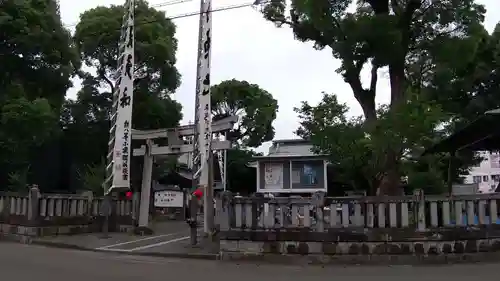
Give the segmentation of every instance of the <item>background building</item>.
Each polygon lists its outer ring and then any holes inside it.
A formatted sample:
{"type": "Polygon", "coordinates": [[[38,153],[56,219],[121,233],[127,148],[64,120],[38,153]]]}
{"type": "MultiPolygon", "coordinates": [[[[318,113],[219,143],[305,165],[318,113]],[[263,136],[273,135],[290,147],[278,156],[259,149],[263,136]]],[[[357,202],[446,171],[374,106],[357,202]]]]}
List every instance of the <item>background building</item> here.
{"type": "Polygon", "coordinates": [[[312,145],[307,140],[299,139],[291,139],[287,140],[275,140],[269,150],[268,156],[257,156],[253,158],[256,161],[251,165],[256,168],[257,176],[256,191],[262,193],[288,194],[293,193],[307,194],[319,191],[327,192],[327,161],[325,155],[315,154],[312,150],[312,145]]]}
{"type": "Polygon", "coordinates": [[[469,175],[465,178],[465,183],[475,183],[479,185],[479,190],[482,192],[493,192],[499,183],[500,181],[500,154],[497,152],[489,153],[491,152],[479,152],[484,159],[478,166],[472,167],[469,175]]]}

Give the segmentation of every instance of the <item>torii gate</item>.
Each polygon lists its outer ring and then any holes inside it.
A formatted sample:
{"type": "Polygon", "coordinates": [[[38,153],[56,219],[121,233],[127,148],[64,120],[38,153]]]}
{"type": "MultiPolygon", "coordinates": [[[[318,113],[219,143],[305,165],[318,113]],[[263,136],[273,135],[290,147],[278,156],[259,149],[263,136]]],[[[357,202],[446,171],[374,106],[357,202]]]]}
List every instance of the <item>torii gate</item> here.
{"type": "MultiPolygon", "coordinates": [[[[151,194],[151,185],[154,157],[162,155],[177,155],[195,152],[192,144],[185,144],[182,138],[195,135],[195,125],[188,125],[175,128],[151,130],[132,130],[132,140],[145,140],[147,143],[139,148],[133,150],[133,156],[144,156],[143,174],[141,188],[141,194],[138,227],[146,232],[148,227],[149,209],[149,202],[151,194]],[[167,138],[169,145],[159,146],[154,144],[154,140],[163,138],[167,138]]],[[[239,119],[235,116],[231,116],[213,123],[211,128],[212,132],[217,133],[227,132],[233,128],[234,124],[239,119]]],[[[231,148],[231,142],[227,140],[212,140],[211,147],[212,150],[226,150],[231,148]]]]}

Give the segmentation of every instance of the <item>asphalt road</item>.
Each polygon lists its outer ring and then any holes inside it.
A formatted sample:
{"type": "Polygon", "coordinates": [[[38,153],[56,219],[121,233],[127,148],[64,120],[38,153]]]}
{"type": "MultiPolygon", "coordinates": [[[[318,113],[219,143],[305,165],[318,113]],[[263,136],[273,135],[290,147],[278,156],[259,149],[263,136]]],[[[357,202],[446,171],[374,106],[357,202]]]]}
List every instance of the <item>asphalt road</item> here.
{"type": "Polygon", "coordinates": [[[87,281],[91,280],[104,281],[152,280],[209,281],[215,280],[220,281],[266,281],[315,280],[322,281],[338,277],[343,280],[378,280],[382,281],[417,280],[424,281],[439,280],[469,281],[473,278],[498,278],[498,269],[500,264],[476,264],[449,266],[413,267],[409,266],[381,267],[352,266],[348,267],[323,267],[315,266],[303,267],[297,266],[241,264],[211,261],[141,257],[124,255],[113,253],[100,253],[48,248],[30,245],[0,243],[0,272],[1,280],[31,281],[51,281],[58,280],[87,281]]]}

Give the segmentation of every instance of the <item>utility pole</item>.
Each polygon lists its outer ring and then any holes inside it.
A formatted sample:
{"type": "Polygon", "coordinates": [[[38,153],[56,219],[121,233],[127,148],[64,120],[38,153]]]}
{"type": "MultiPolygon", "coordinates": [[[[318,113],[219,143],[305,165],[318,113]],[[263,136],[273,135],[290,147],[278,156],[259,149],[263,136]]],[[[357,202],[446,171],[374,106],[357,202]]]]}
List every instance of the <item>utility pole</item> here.
{"type": "Polygon", "coordinates": [[[211,51],[212,35],[211,0],[200,0],[200,17],[198,50],[196,91],[195,114],[195,133],[193,145],[194,146],[193,161],[193,170],[197,172],[193,175],[193,181],[199,177],[198,182],[198,186],[203,189],[204,201],[204,234],[209,236],[214,225],[213,183],[210,183],[210,174],[213,170],[212,167],[213,163],[211,155],[211,143],[212,135],[211,124],[212,120],[211,116],[210,67],[211,51]]]}

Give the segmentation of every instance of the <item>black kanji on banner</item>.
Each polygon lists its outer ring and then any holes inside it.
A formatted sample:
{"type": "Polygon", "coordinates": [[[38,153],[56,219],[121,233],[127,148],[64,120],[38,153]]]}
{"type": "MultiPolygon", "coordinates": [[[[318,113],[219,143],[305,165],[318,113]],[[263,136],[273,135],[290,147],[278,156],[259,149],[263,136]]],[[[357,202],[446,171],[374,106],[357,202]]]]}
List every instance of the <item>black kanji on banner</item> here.
{"type": "Polygon", "coordinates": [[[131,97],[127,94],[127,87],[125,87],[123,93],[122,97],[120,99],[120,105],[123,109],[126,106],[130,106],[131,101],[131,97]]]}
{"type": "Polygon", "coordinates": [[[132,26],[130,26],[128,31],[129,35],[129,39],[127,43],[127,47],[132,48],[132,45],[134,41],[133,42],[134,38],[134,27],[132,26]]]}
{"type": "Polygon", "coordinates": [[[204,50],[204,58],[207,59],[208,59],[210,52],[211,42],[210,29],[206,31],[206,40],[203,44],[204,50]]]}
{"type": "Polygon", "coordinates": [[[210,92],[210,74],[207,74],[203,80],[203,84],[204,86],[208,86],[207,88],[202,91],[202,96],[205,96],[209,94],[210,92]]]}
{"type": "Polygon", "coordinates": [[[205,77],[203,81],[203,85],[208,86],[210,85],[210,74],[208,73],[205,77]]]}
{"type": "Polygon", "coordinates": [[[129,53],[127,57],[126,68],[126,75],[130,78],[128,79],[132,79],[133,72],[132,65],[132,55],[130,54],[129,53]]]}

